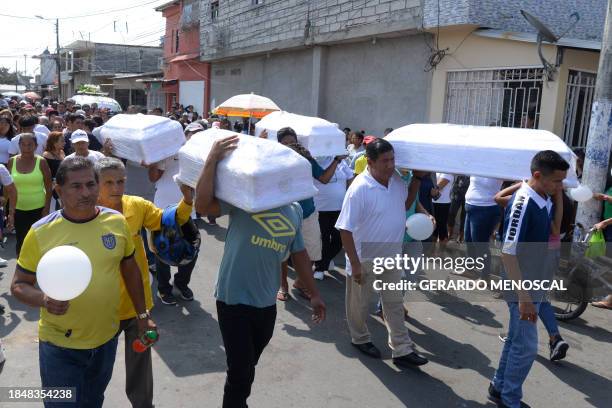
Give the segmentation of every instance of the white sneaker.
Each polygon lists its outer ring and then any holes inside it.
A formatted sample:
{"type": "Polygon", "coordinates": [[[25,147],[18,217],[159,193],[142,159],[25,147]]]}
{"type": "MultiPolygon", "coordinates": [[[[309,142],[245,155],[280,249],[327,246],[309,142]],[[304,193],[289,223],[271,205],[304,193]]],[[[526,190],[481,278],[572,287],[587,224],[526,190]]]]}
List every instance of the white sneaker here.
{"type": "Polygon", "coordinates": [[[317,271],[315,272],[314,273],[313,278],[320,281],[324,280],[325,274],[323,271],[317,271]]]}
{"type": "Polygon", "coordinates": [[[8,265],[8,261],[5,259],[0,257],[0,267],[3,267],[8,265]]]}

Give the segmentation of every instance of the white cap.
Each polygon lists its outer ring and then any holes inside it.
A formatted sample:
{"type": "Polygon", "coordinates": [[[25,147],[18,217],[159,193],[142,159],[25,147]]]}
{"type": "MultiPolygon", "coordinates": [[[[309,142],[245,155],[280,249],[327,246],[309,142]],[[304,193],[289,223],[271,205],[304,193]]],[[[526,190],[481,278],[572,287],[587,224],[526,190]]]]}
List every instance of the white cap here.
{"type": "Polygon", "coordinates": [[[194,132],[201,131],[204,129],[202,125],[196,122],[193,122],[186,126],[185,131],[186,132],[194,132]]]}
{"type": "Polygon", "coordinates": [[[82,130],[78,129],[71,134],[71,138],[70,139],[71,143],[84,142],[89,142],[89,138],[86,132],[82,130]]]}

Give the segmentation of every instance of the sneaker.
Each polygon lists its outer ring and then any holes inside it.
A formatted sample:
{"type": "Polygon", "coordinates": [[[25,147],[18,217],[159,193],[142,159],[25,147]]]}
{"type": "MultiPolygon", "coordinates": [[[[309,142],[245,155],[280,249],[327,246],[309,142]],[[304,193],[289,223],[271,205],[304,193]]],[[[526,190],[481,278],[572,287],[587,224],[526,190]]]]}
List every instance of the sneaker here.
{"type": "Polygon", "coordinates": [[[175,296],[171,293],[163,294],[165,293],[158,292],[158,296],[163,304],[168,305],[175,305],[177,304],[177,300],[175,296]]]}
{"type": "Polygon", "coordinates": [[[501,392],[496,389],[493,385],[493,383],[489,383],[488,394],[488,399],[492,402],[496,404],[500,404],[501,402],[501,392]]]}
{"type": "Polygon", "coordinates": [[[0,267],[4,267],[8,265],[8,261],[5,259],[0,257],[0,267]]]}
{"type": "Polygon", "coordinates": [[[313,275],[313,278],[320,281],[324,280],[325,276],[325,275],[324,271],[315,271],[313,275]]]}
{"type": "Polygon", "coordinates": [[[549,343],[550,351],[550,361],[556,361],[564,359],[569,348],[569,344],[562,339],[561,337],[557,337],[556,341],[553,343],[549,343]]]}
{"type": "Polygon", "coordinates": [[[179,292],[182,299],[188,301],[192,301],[194,298],[192,290],[186,286],[185,287],[181,287],[175,286],[176,288],[179,292]]]}
{"type": "Polygon", "coordinates": [[[498,337],[501,342],[505,343],[508,337],[507,333],[502,332],[502,333],[499,334],[498,337]]]}

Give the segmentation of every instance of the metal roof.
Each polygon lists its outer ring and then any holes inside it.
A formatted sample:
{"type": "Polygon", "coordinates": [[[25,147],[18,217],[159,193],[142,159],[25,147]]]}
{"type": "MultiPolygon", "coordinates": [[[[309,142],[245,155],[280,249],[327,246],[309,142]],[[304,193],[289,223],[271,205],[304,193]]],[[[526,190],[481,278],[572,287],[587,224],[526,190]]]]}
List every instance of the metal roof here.
{"type": "MultiPolygon", "coordinates": [[[[537,35],[533,33],[514,32],[491,29],[478,29],[473,32],[473,34],[483,37],[525,42],[533,43],[537,43],[537,35]]],[[[555,45],[563,47],[567,47],[600,51],[602,45],[601,41],[586,40],[569,38],[561,38],[555,45]]]]}

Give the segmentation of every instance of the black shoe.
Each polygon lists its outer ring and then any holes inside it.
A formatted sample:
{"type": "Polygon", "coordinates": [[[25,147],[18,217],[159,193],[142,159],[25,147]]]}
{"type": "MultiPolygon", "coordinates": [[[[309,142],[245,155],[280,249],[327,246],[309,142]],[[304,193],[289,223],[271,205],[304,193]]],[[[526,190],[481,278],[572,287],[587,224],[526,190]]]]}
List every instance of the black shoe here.
{"type": "Polygon", "coordinates": [[[186,286],[184,287],[175,286],[175,288],[179,291],[181,299],[188,301],[192,301],[194,298],[192,290],[186,286]]]}
{"type": "Polygon", "coordinates": [[[398,366],[404,368],[408,368],[416,366],[420,366],[428,363],[428,359],[419,355],[415,352],[410,353],[410,354],[399,357],[393,358],[393,363],[398,366]]]}
{"type": "Polygon", "coordinates": [[[175,296],[171,293],[167,293],[167,294],[159,292],[158,291],[158,296],[163,304],[168,305],[175,305],[177,304],[177,300],[175,296]]]}
{"type": "Polygon", "coordinates": [[[492,402],[496,404],[500,404],[501,402],[501,392],[496,389],[495,388],[492,383],[489,384],[488,393],[488,399],[492,402]]]}
{"type": "Polygon", "coordinates": [[[569,344],[562,339],[561,337],[557,337],[556,341],[553,343],[549,343],[550,353],[550,361],[556,361],[564,359],[569,348],[569,344]]]}
{"type": "Polygon", "coordinates": [[[363,353],[371,357],[376,358],[381,358],[381,354],[379,350],[370,342],[367,343],[359,344],[350,343],[353,345],[353,346],[363,353]]]}

